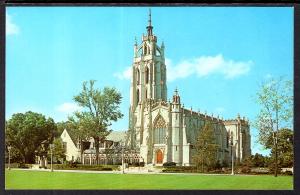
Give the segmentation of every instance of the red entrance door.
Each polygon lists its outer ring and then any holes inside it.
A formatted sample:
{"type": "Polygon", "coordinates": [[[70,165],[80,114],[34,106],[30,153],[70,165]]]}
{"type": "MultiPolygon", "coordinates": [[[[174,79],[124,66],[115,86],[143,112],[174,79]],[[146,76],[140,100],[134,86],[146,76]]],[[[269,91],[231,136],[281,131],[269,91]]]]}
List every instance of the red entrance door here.
{"type": "Polygon", "coordinates": [[[161,150],[158,150],[156,154],[157,164],[162,164],[163,159],[163,155],[161,150]]]}

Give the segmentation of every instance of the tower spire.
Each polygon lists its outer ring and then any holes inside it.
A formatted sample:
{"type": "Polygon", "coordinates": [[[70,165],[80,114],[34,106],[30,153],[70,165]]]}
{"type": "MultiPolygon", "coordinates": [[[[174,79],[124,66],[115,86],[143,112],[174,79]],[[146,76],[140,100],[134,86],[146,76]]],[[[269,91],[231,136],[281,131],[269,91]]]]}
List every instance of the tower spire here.
{"type": "Polygon", "coordinates": [[[149,7],[149,15],[148,26],[146,27],[148,36],[152,36],[152,29],[153,29],[151,17],[151,10],[149,7]]]}
{"type": "Polygon", "coordinates": [[[135,41],[134,45],[137,46],[137,39],[135,35],[135,40],[133,41],[135,41]]]}
{"type": "Polygon", "coordinates": [[[149,15],[148,26],[151,26],[151,8],[149,8],[149,15]]]}

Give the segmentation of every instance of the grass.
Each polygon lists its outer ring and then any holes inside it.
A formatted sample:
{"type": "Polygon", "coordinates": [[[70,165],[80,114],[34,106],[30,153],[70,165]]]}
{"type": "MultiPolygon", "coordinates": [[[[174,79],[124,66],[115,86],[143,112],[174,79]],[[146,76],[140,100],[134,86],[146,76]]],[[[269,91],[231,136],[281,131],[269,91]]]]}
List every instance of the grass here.
{"type": "Polygon", "coordinates": [[[235,189],[233,190],[243,189],[274,190],[272,189],[285,190],[293,190],[293,176],[279,176],[276,178],[270,175],[248,176],[234,175],[236,176],[224,175],[202,175],[174,174],[170,175],[154,174],[145,175],[141,174],[137,175],[133,174],[126,174],[84,173],[49,172],[35,171],[14,170],[6,171],[5,174],[5,183],[6,189],[191,189],[220,190],[235,189]]]}

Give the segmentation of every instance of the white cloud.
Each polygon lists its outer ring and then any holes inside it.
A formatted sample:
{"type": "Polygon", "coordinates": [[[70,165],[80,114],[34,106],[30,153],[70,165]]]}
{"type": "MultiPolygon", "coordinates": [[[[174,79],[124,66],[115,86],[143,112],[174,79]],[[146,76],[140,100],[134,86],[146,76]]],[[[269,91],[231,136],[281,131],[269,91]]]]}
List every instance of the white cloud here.
{"type": "Polygon", "coordinates": [[[56,110],[60,112],[67,113],[73,113],[73,112],[81,110],[81,106],[80,108],[77,104],[73,103],[67,102],[65,103],[64,103],[56,107],[56,110]]]}
{"type": "MultiPolygon", "coordinates": [[[[167,58],[165,60],[167,71],[167,79],[169,82],[173,81],[177,79],[184,78],[195,74],[199,77],[210,76],[208,75],[218,74],[224,76],[225,79],[231,79],[243,75],[247,74],[250,70],[251,65],[253,64],[252,61],[245,61],[247,62],[228,60],[224,59],[222,54],[214,56],[201,56],[196,58],[183,60],[180,63],[173,65],[171,60],[167,58]]],[[[115,77],[121,80],[130,79],[132,75],[132,70],[130,66],[122,72],[118,72],[114,74],[114,78],[115,77]]]]}
{"type": "Polygon", "coordinates": [[[200,77],[208,76],[214,74],[218,74],[224,76],[224,78],[229,79],[237,77],[243,75],[247,74],[250,70],[251,65],[253,64],[252,61],[242,62],[224,59],[222,54],[214,56],[202,56],[192,59],[186,59],[175,65],[172,65],[171,59],[166,59],[166,63],[168,75],[167,74],[168,81],[173,81],[180,78],[185,78],[194,74],[200,77]]]}
{"type": "Polygon", "coordinates": [[[8,14],[6,14],[6,35],[10,35],[19,34],[19,27],[14,23],[13,22],[11,16],[8,14]]]}
{"type": "Polygon", "coordinates": [[[127,67],[124,71],[120,73],[120,72],[115,73],[114,76],[115,77],[121,80],[131,79],[132,73],[132,69],[130,65],[129,67],[127,67]]]}

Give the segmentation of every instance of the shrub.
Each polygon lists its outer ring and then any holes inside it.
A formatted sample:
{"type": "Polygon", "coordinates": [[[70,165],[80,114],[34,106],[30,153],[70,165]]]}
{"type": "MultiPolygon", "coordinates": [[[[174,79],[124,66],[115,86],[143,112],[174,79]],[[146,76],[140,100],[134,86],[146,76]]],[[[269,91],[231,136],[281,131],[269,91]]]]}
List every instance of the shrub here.
{"type": "Polygon", "coordinates": [[[229,165],[227,161],[223,160],[222,163],[222,167],[229,167],[229,165]]]}
{"type": "Polygon", "coordinates": [[[132,166],[138,167],[139,166],[139,162],[136,162],[132,163],[132,166]]]}
{"type": "Polygon", "coordinates": [[[145,166],[145,162],[141,162],[140,161],[139,166],[144,167],[145,166]]]}
{"type": "Polygon", "coordinates": [[[110,167],[104,167],[103,166],[102,171],[111,171],[114,170],[110,167]]]}
{"type": "Polygon", "coordinates": [[[247,166],[242,166],[240,170],[241,173],[247,173],[247,174],[251,173],[251,167],[247,166]]]}
{"type": "Polygon", "coordinates": [[[75,162],[69,161],[71,162],[68,162],[67,166],[69,166],[71,168],[77,168],[77,164],[79,163],[75,162]]]}
{"type": "Polygon", "coordinates": [[[211,170],[207,173],[223,173],[222,169],[216,169],[215,170],[211,170]]]}
{"type": "MultiPolygon", "coordinates": [[[[10,163],[10,168],[19,168],[19,163],[10,163]]],[[[5,164],[5,168],[8,168],[8,164],[9,163],[5,164]]]]}
{"type": "MultiPolygon", "coordinates": [[[[119,166],[117,165],[86,165],[80,164],[76,165],[76,167],[72,165],[68,164],[53,164],[53,169],[62,170],[84,170],[101,171],[106,171],[119,170],[119,166]]],[[[50,167],[49,163],[48,165],[48,169],[50,167]]]]}
{"type": "Polygon", "coordinates": [[[163,162],[163,167],[172,167],[176,166],[176,163],[174,162],[165,162],[164,164],[163,162]]]}
{"type": "MultiPolygon", "coordinates": [[[[275,172],[275,166],[272,162],[272,164],[270,164],[268,168],[269,168],[269,173],[274,174],[275,172]]],[[[277,169],[277,173],[280,174],[281,173],[281,169],[279,165],[278,165],[277,169]]]]}
{"type": "Polygon", "coordinates": [[[212,168],[217,169],[221,169],[222,167],[222,166],[219,160],[214,164],[216,165],[212,168]]]}
{"type": "MultiPolygon", "coordinates": [[[[177,166],[175,167],[165,167],[162,171],[162,172],[169,173],[197,173],[202,170],[198,170],[196,166],[177,166]]],[[[229,173],[227,174],[231,173],[231,170],[229,169],[223,168],[225,169],[212,169],[207,172],[208,173],[215,173],[213,174],[219,173],[217,174],[222,173],[229,173]]]]}
{"type": "MultiPolygon", "coordinates": [[[[143,162],[136,162],[132,163],[127,164],[135,167],[143,166],[146,164],[143,162]]],[[[121,163],[120,165],[122,165],[121,163]]]]}
{"type": "Polygon", "coordinates": [[[168,172],[172,173],[181,172],[197,172],[197,171],[196,167],[192,166],[177,166],[175,167],[167,167],[162,170],[162,172],[168,172]]]}
{"type": "Polygon", "coordinates": [[[23,168],[27,169],[32,167],[32,165],[31,164],[19,163],[18,166],[18,168],[23,168]]]}
{"type": "Polygon", "coordinates": [[[293,172],[291,171],[286,171],[281,173],[284,175],[293,175],[293,172]]]}

